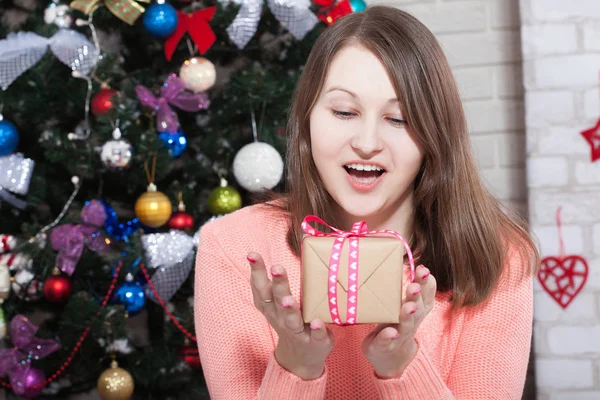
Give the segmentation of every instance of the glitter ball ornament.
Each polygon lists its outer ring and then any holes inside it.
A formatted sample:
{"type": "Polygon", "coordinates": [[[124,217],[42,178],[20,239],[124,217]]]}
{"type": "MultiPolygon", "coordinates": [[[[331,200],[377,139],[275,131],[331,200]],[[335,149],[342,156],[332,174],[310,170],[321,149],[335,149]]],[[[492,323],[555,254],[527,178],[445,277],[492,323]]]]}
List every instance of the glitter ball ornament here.
{"type": "Polygon", "coordinates": [[[0,114],[0,156],[8,155],[14,152],[18,145],[20,139],[18,131],[15,125],[9,121],[3,119],[3,118],[0,114]]]}
{"type": "Polygon", "coordinates": [[[170,229],[174,229],[186,231],[191,231],[194,226],[194,221],[193,217],[190,213],[186,211],[185,205],[182,200],[181,192],[179,196],[178,211],[174,212],[169,220],[167,225],[170,229]]]}
{"type": "Polygon", "coordinates": [[[113,132],[113,139],[105,143],[102,147],[100,157],[103,165],[109,169],[121,169],[130,167],[133,156],[133,147],[131,143],[121,137],[122,135],[120,129],[117,127],[113,132]]]}
{"type": "Polygon", "coordinates": [[[216,83],[216,70],[214,64],[207,59],[202,57],[194,57],[184,62],[179,72],[179,78],[183,81],[186,88],[194,92],[194,93],[203,92],[211,88],[216,83]]]}
{"type": "Polygon", "coordinates": [[[126,278],[126,282],[117,288],[115,292],[114,299],[115,302],[124,306],[130,317],[143,309],[145,304],[145,295],[143,287],[141,286],[139,282],[134,281],[133,275],[129,273],[126,278]]]}
{"type": "Polygon", "coordinates": [[[150,184],[147,189],[137,200],[134,207],[136,216],[138,217],[141,223],[149,227],[157,228],[165,224],[171,216],[172,212],[172,205],[168,197],[164,193],[157,191],[155,184],[150,184]]]}
{"type": "Polygon", "coordinates": [[[72,290],[72,285],[70,279],[66,276],[61,274],[60,270],[54,267],[52,275],[48,277],[44,283],[43,288],[44,295],[46,299],[50,302],[57,303],[62,303],[66,301],[70,297],[72,290]]]}
{"type": "Polygon", "coordinates": [[[220,187],[213,189],[208,199],[208,210],[214,215],[228,214],[241,208],[242,204],[242,199],[240,194],[234,187],[228,186],[228,182],[222,177],[220,184],[220,187]]]}
{"type": "Polygon", "coordinates": [[[143,16],[143,25],[150,34],[158,38],[165,38],[171,35],[176,30],[178,21],[177,11],[170,4],[164,3],[155,3],[147,8],[143,16]]]}
{"type": "Polygon", "coordinates": [[[181,156],[185,150],[187,146],[187,139],[179,129],[177,132],[171,133],[167,132],[163,132],[159,133],[159,139],[165,144],[168,149],[170,155],[175,158],[181,156]]]}
{"type": "Polygon", "coordinates": [[[284,169],[284,165],[283,160],[279,152],[269,144],[261,142],[253,142],[242,147],[235,156],[233,163],[233,173],[239,185],[251,192],[257,192],[265,189],[271,189],[279,183],[282,177],[284,169]]]}
{"type": "Polygon", "coordinates": [[[13,374],[10,379],[13,390],[16,395],[24,398],[33,399],[40,395],[45,385],[46,378],[44,372],[37,368],[29,367],[25,374],[13,374]]]}
{"type": "Polygon", "coordinates": [[[109,88],[101,88],[92,98],[90,105],[92,114],[97,117],[108,114],[114,107],[113,96],[118,93],[116,90],[109,88]]]}
{"type": "Polygon", "coordinates": [[[102,400],[129,400],[134,392],[134,382],[132,376],[125,370],[119,367],[117,362],[113,360],[110,368],[104,371],[100,376],[97,382],[97,390],[102,400]]]}
{"type": "Polygon", "coordinates": [[[349,0],[350,5],[353,12],[360,12],[365,10],[367,6],[366,7],[366,3],[362,0],[349,0]]]}

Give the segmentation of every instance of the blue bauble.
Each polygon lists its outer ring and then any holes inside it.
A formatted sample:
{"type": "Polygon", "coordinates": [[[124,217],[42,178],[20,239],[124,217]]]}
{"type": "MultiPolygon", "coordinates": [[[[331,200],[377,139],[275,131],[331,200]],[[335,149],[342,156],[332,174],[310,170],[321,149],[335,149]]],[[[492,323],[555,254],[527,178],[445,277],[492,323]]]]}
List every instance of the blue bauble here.
{"type": "Polygon", "coordinates": [[[367,6],[365,2],[362,0],[349,0],[350,5],[353,12],[360,12],[365,10],[367,6]]]}
{"type": "Polygon", "coordinates": [[[8,155],[13,153],[17,147],[19,142],[19,134],[15,125],[10,122],[6,120],[0,120],[0,156],[8,155]]]}
{"type": "Polygon", "coordinates": [[[165,3],[163,4],[153,4],[147,8],[143,15],[143,23],[147,31],[154,36],[160,38],[165,38],[171,35],[176,30],[178,22],[177,11],[170,5],[165,3]]]}
{"type": "Polygon", "coordinates": [[[171,156],[175,158],[179,157],[185,150],[187,146],[187,140],[181,131],[174,132],[176,133],[163,132],[159,133],[159,137],[165,144],[168,149],[171,156]]]}
{"type": "Polygon", "coordinates": [[[115,302],[124,305],[126,310],[130,316],[136,314],[144,308],[145,302],[145,295],[143,287],[138,282],[132,281],[127,281],[117,288],[114,296],[115,302]]]}

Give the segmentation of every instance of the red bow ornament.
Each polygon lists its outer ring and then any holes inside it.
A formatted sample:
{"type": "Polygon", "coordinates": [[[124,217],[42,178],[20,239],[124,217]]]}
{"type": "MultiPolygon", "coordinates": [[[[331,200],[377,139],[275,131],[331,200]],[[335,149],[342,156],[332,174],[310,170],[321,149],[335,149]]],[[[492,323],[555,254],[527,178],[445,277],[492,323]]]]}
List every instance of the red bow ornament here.
{"type": "Polygon", "coordinates": [[[334,23],[339,19],[353,12],[350,2],[347,0],[343,0],[336,2],[333,0],[313,0],[314,4],[315,4],[321,7],[317,15],[319,19],[328,25],[332,25],[334,23]]]}
{"type": "Polygon", "coordinates": [[[208,22],[213,18],[216,11],[216,6],[212,6],[207,8],[202,9],[190,14],[177,11],[178,19],[178,24],[174,33],[166,40],[164,49],[167,60],[170,61],[175,50],[179,42],[187,31],[196,45],[200,53],[203,54],[211,47],[216,40],[216,36],[213,31],[208,22]]]}

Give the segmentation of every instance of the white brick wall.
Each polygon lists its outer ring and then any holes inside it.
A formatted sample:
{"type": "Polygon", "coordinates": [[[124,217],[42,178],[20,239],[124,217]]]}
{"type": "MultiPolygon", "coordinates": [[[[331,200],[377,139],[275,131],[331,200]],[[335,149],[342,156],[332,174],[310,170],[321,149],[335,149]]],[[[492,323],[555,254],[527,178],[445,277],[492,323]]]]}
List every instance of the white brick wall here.
{"type": "Polygon", "coordinates": [[[590,163],[590,147],[580,135],[581,131],[594,125],[600,114],[599,72],[600,68],[600,0],[520,0],[523,70],[525,93],[527,160],[527,179],[530,221],[538,238],[543,256],[558,255],[559,245],[555,216],[557,208],[562,206],[563,233],[566,253],[582,255],[587,259],[590,272],[588,281],[579,296],[564,310],[554,302],[538,283],[535,287],[535,323],[536,377],[539,399],[558,400],[600,400],[600,163],[590,163]]]}

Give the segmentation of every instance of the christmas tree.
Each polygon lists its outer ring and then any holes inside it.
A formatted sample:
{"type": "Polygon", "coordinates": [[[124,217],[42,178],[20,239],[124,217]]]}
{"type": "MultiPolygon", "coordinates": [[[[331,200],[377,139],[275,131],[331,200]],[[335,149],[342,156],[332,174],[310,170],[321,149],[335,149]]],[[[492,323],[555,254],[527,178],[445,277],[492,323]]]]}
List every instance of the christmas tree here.
{"type": "Polygon", "coordinates": [[[195,250],[201,225],[251,203],[253,193],[282,187],[287,109],[299,74],[316,37],[339,17],[365,6],[360,2],[286,2],[242,0],[236,2],[112,0],[39,1],[11,0],[0,3],[0,217],[0,296],[3,302],[0,317],[0,383],[7,392],[31,398],[66,399],[71,395],[97,389],[103,399],[208,399],[195,339],[192,303],[195,250]]]}

